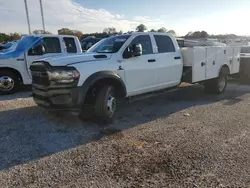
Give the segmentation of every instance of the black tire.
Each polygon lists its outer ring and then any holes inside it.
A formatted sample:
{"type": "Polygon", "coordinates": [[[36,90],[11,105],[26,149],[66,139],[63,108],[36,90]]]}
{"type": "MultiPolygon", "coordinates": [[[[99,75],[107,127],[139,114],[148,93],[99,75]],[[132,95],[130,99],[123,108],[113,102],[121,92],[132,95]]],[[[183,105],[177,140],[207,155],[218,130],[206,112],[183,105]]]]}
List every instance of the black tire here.
{"type": "Polygon", "coordinates": [[[95,115],[97,119],[98,122],[105,123],[112,123],[115,117],[117,109],[117,99],[115,95],[115,91],[113,86],[105,85],[107,86],[102,87],[98,93],[96,98],[95,107],[95,115]]]}
{"type": "Polygon", "coordinates": [[[91,105],[87,105],[89,106],[83,106],[79,114],[79,118],[84,121],[88,121],[92,119],[93,119],[94,115],[94,107],[91,105]]]}
{"type": "Polygon", "coordinates": [[[222,69],[219,75],[220,76],[214,79],[209,80],[204,83],[205,91],[208,93],[216,94],[220,94],[224,92],[227,86],[228,80],[228,71],[226,69],[222,69]]]}
{"type": "Polygon", "coordinates": [[[10,71],[0,71],[0,95],[5,95],[12,94],[18,91],[20,87],[20,81],[18,77],[19,76],[14,73],[10,71]],[[4,85],[5,84],[7,85],[4,85]]]}

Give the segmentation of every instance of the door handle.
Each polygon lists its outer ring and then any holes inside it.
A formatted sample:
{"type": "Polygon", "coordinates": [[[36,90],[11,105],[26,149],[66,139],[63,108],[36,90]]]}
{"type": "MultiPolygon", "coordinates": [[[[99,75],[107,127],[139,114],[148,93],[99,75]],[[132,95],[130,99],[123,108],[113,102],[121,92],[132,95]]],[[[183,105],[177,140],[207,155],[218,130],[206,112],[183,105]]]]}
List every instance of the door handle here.
{"type": "Polygon", "coordinates": [[[156,60],[154,59],[149,59],[148,62],[156,62],[156,60]]]}
{"type": "Polygon", "coordinates": [[[205,66],[205,62],[203,62],[202,61],[201,66],[205,66]]]}
{"type": "Polygon", "coordinates": [[[174,57],[175,60],[180,59],[182,58],[179,56],[176,57],[174,57]]]}

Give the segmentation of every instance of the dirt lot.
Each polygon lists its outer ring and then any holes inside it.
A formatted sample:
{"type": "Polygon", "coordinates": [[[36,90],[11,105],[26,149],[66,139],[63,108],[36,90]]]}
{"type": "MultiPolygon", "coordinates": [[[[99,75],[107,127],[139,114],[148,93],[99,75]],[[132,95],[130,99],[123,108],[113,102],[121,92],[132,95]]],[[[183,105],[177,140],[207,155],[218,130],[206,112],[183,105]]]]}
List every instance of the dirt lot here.
{"type": "Polygon", "coordinates": [[[83,122],[72,115],[56,115],[38,107],[34,103],[28,91],[10,96],[0,96],[0,187],[155,187],[250,187],[250,86],[241,86],[231,83],[225,94],[218,96],[206,95],[201,87],[195,86],[185,87],[178,91],[127,105],[123,108],[114,124],[106,127],[88,122],[83,122]]]}

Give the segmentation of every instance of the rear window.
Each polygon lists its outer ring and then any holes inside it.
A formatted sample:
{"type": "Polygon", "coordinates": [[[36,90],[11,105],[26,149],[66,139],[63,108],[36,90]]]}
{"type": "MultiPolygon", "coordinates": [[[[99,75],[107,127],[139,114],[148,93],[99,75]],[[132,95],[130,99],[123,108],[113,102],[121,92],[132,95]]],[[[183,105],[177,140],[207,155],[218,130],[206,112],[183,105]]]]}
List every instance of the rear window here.
{"type": "Polygon", "coordinates": [[[248,47],[242,47],[241,49],[241,53],[250,53],[250,46],[248,47]]]}
{"type": "Polygon", "coordinates": [[[77,50],[74,38],[69,37],[65,37],[63,38],[65,43],[67,53],[77,53],[77,50]]]}
{"type": "Polygon", "coordinates": [[[158,48],[158,53],[164,53],[171,52],[175,52],[175,48],[173,43],[170,37],[169,36],[161,35],[154,35],[155,40],[158,48]]]}

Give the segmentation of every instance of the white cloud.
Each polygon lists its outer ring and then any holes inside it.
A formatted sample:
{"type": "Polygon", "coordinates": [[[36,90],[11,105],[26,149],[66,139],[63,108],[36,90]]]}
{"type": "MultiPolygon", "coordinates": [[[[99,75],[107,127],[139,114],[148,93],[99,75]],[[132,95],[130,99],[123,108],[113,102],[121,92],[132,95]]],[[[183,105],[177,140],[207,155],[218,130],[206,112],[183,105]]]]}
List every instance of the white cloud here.
{"type": "MultiPolygon", "coordinates": [[[[46,30],[53,31],[51,32],[56,33],[58,29],[64,27],[81,30],[85,33],[92,32],[101,32],[104,28],[109,27],[114,27],[118,30],[128,31],[129,30],[134,30],[136,26],[142,23],[146,24],[149,27],[156,27],[161,25],[161,20],[157,19],[152,19],[148,17],[136,17],[130,20],[125,19],[125,15],[113,14],[104,9],[90,9],[86,8],[79,4],[74,3],[70,0],[43,0],[44,13],[46,28],[46,30]]],[[[16,32],[28,33],[26,17],[24,6],[24,2],[21,0],[15,1],[17,0],[0,0],[0,16],[7,19],[0,20],[0,24],[5,26],[1,28],[1,32],[16,32]]],[[[30,20],[32,30],[38,29],[42,28],[41,19],[39,1],[32,0],[28,0],[28,4],[30,20]]]]}
{"type": "MultiPolygon", "coordinates": [[[[95,32],[102,32],[105,27],[114,27],[118,30],[128,31],[129,30],[133,30],[141,23],[145,24],[149,30],[152,29],[157,29],[163,27],[176,30],[178,34],[183,35],[190,31],[201,30],[205,30],[211,33],[227,33],[246,34],[250,35],[250,25],[247,20],[249,16],[249,10],[236,10],[232,12],[226,12],[210,15],[201,16],[197,18],[179,18],[171,17],[171,15],[161,15],[156,18],[138,15],[131,19],[126,19],[126,16],[115,13],[111,13],[104,9],[90,9],[69,0],[43,0],[45,22],[47,30],[57,34],[57,30],[64,27],[83,31],[84,33],[95,32]]],[[[1,24],[0,32],[15,32],[28,33],[26,17],[23,0],[0,0],[0,26],[1,24]]],[[[33,30],[42,28],[39,0],[28,0],[28,5],[31,25],[31,29],[33,30]]]]}

